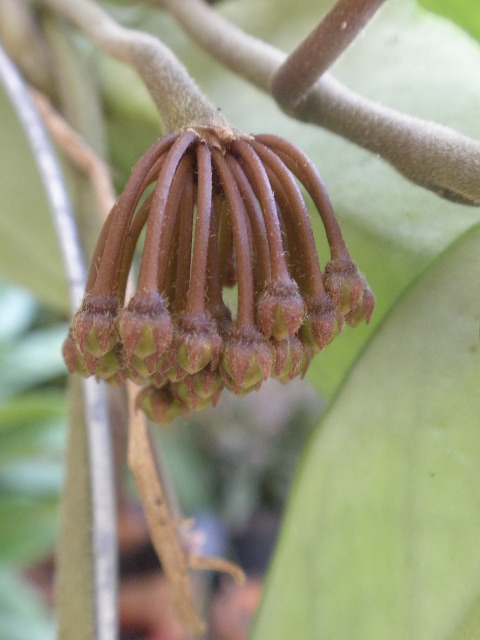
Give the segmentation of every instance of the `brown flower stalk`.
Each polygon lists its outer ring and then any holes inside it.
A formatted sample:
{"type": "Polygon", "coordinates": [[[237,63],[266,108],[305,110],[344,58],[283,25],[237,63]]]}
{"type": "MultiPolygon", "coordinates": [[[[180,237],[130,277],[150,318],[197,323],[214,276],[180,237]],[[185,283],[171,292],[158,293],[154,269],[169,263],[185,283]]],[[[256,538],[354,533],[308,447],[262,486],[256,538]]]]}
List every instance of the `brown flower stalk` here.
{"type": "Polygon", "coordinates": [[[191,127],[158,140],[141,158],[106,221],[94,255],[84,300],[73,320],[63,351],[69,370],[117,384],[128,378],[143,387],[136,401],[152,420],[161,424],[218,401],[224,386],[240,396],[257,388],[270,376],[286,381],[305,372],[314,353],[318,353],[339,333],[345,320],[353,325],[369,320],[374,306],[373,295],[350,257],[320,176],[306,156],[295,146],[273,135],[248,136],[225,128],[191,127]],[[323,222],[331,254],[322,274],[309,217],[298,182],[310,193],[323,222]],[[125,303],[125,283],[142,228],[147,227],[136,293],[125,303]],[[239,291],[235,317],[223,301],[222,288],[235,282],[239,291]],[[145,191],[154,183],[153,191],[145,198],[145,191]]]}

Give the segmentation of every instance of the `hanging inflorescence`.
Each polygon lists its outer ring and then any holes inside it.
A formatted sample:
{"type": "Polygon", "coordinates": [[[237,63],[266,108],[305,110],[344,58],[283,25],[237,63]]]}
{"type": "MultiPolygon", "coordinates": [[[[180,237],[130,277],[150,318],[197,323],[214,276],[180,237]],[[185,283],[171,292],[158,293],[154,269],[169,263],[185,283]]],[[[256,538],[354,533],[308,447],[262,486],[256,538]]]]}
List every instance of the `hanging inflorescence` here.
{"type": "Polygon", "coordinates": [[[258,387],[270,376],[285,382],[305,373],[313,355],[322,350],[341,331],[344,321],[354,326],[364,319],[368,323],[374,306],[373,294],[350,257],[320,176],[308,158],[293,145],[273,135],[250,136],[209,129],[194,128],[159,139],[141,158],[106,221],[97,244],[82,305],[74,317],[63,350],[69,371],[119,384],[128,378],[143,386],[136,403],[156,422],[166,424],[179,415],[217,403],[224,386],[240,396],[258,387]],[[296,180],[306,188],[320,214],[331,255],[322,275],[307,209],[296,180]],[[125,305],[126,283],[142,228],[146,230],[136,292],[125,305]],[[236,286],[238,295],[235,317],[223,299],[223,288],[236,286]]]}

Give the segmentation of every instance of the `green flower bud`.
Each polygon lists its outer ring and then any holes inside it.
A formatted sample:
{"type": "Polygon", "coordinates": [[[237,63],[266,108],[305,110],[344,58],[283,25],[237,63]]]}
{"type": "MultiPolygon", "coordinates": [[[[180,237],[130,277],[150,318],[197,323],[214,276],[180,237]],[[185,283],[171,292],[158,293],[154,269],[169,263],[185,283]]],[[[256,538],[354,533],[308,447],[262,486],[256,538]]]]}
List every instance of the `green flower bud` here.
{"type": "Polygon", "coordinates": [[[114,296],[94,296],[87,294],[84,298],[81,306],[74,318],[72,324],[72,333],[78,348],[82,354],[87,353],[95,358],[99,358],[111,350],[118,342],[118,337],[115,326],[115,320],[118,310],[118,305],[114,296]]]}
{"type": "Polygon", "coordinates": [[[250,326],[240,326],[233,329],[230,336],[225,345],[221,363],[221,371],[226,384],[229,388],[239,395],[243,392],[259,387],[263,381],[269,377],[272,365],[272,353],[268,344],[255,328],[250,326]]]}
{"type": "Polygon", "coordinates": [[[360,299],[355,308],[346,315],[345,320],[350,326],[355,327],[363,321],[368,325],[375,306],[375,300],[374,295],[366,281],[364,281],[364,288],[360,299]]]}
{"type": "Polygon", "coordinates": [[[265,287],[258,301],[257,308],[258,319],[262,332],[267,339],[271,336],[278,340],[283,340],[295,334],[301,325],[305,315],[305,305],[303,300],[294,281],[290,280],[289,282],[275,281],[268,283],[265,287]]]}
{"type": "Polygon", "coordinates": [[[78,349],[71,331],[70,329],[67,337],[64,342],[62,348],[62,353],[64,361],[70,374],[77,373],[84,377],[88,377],[92,374],[88,371],[81,353],[78,349]]]}
{"type": "MultiPolygon", "coordinates": [[[[117,323],[117,328],[128,358],[134,356],[142,360],[154,355],[158,359],[163,355],[170,344],[172,336],[172,325],[166,304],[162,296],[157,292],[153,292],[146,295],[136,294],[131,298],[127,307],[120,312],[117,323]]],[[[147,366],[148,369],[155,370],[153,358],[147,366]]]]}
{"type": "Polygon", "coordinates": [[[301,365],[303,364],[305,348],[297,336],[292,336],[284,340],[280,341],[273,340],[271,344],[273,352],[273,356],[272,377],[279,379],[282,382],[287,382],[299,374],[301,365]]]}
{"type": "Polygon", "coordinates": [[[300,330],[300,338],[303,344],[311,349],[314,353],[318,353],[330,343],[339,333],[343,326],[343,317],[339,310],[335,307],[331,299],[326,294],[321,294],[317,296],[306,299],[307,307],[307,315],[305,321],[300,330]]]}
{"type": "Polygon", "coordinates": [[[176,362],[183,370],[192,375],[203,369],[207,364],[212,363],[212,367],[216,367],[223,347],[223,342],[216,330],[214,322],[205,314],[191,314],[183,313],[176,318],[172,349],[176,356],[176,362]]]}
{"type": "Polygon", "coordinates": [[[115,348],[97,359],[95,367],[95,374],[98,379],[106,380],[108,383],[118,373],[123,369],[122,364],[123,360],[121,352],[121,349],[115,348]]]}
{"type": "Polygon", "coordinates": [[[190,410],[198,411],[210,404],[216,405],[220,397],[224,384],[219,368],[212,369],[208,366],[194,375],[187,375],[184,379],[177,383],[172,385],[172,390],[175,396],[190,410]]]}
{"type": "Polygon", "coordinates": [[[137,395],[135,404],[137,408],[141,408],[150,420],[160,425],[167,425],[178,417],[187,413],[184,406],[181,403],[173,394],[169,384],[160,389],[152,385],[148,385],[137,395]]]}
{"type": "Polygon", "coordinates": [[[349,259],[333,259],[326,265],[323,277],[323,281],[326,293],[332,300],[337,308],[344,316],[356,307],[361,297],[364,285],[364,280],[355,263],[349,259]]]}

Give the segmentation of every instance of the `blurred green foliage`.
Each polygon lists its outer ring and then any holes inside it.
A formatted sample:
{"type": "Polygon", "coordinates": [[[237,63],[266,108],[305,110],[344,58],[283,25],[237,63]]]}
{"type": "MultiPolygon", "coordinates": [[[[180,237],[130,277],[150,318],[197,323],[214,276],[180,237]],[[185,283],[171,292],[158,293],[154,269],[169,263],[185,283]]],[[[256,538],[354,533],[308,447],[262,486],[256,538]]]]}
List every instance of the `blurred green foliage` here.
{"type": "Polygon", "coordinates": [[[477,39],[480,39],[480,14],[477,0],[420,0],[420,4],[432,11],[448,18],[455,22],[477,39]]]}
{"type": "Polygon", "coordinates": [[[62,458],[64,443],[66,402],[64,390],[64,368],[59,352],[66,327],[64,323],[53,322],[52,314],[43,314],[32,295],[23,290],[0,283],[0,542],[0,637],[15,640],[52,637],[53,629],[46,612],[31,588],[27,587],[16,572],[52,552],[56,534],[57,513],[62,474],[62,458]]]}

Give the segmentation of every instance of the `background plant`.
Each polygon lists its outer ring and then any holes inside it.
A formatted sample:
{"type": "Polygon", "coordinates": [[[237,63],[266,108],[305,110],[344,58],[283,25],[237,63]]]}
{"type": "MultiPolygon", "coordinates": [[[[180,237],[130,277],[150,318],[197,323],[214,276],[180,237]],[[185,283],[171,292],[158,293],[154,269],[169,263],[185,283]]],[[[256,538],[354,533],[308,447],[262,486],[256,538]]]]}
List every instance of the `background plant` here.
{"type": "MultiPolygon", "coordinates": [[[[309,443],[294,491],[254,637],[330,637],[473,638],[477,630],[478,568],[478,407],[475,391],[478,384],[478,231],[478,210],[441,200],[407,181],[375,157],[330,134],[297,123],[283,116],[271,101],[202,55],[161,12],[124,6],[110,5],[124,22],[156,33],[177,52],[214,102],[243,130],[273,130],[292,139],[312,156],[325,180],[352,250],[374,289],[378,302],[373,328],[346,334],[318,360],[308,377],[331,407],[309,443]]],[[[391,2],[334,68],[334,74],[362,94],[409,113],[445,124],[478,139],[478,45],[453,25],[423,12],[415,3],[391,2]]],[[[57,81],[63,82],[64,112],[95,148],[101,148],[101,130],[106,124],[109,152],[118,185],[123,183],[133,163],[158,133],[157,117],[137,79],[122,67],[93,51],[81,37],[47,22],[52,46],[56,46],[57,81]],[[100,70],[99,77],[81,70],[94,62],[100,70]],[[101,94],[107,112],[104,119],[96,109],[101,94]],[[126,146],[125,131],[133,131],[126,146]]],[[[32,288],[44,300],[64,310],[66,297],[53,234],[33,167],[9,104],[2,96],[2,148],[16,150],[3,155],[2,267],[6,275],[32,288]]],[[[293,3],[260,3],[253,7],[231,2],[219,10],[251,32],[290,51],[318,17],[308,2],[295,4],[295,21],[287,19],[293,3]]],[[[463,2],[448,11],[474,31],[474,4],[463,2]]],[[[78,209],[86,205],[83,178],[71,178],[78,209]]]]}

